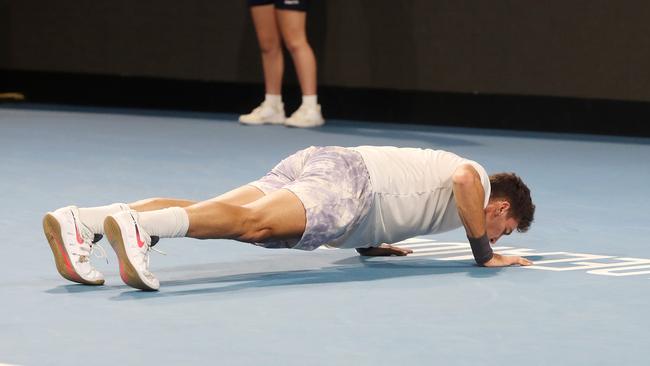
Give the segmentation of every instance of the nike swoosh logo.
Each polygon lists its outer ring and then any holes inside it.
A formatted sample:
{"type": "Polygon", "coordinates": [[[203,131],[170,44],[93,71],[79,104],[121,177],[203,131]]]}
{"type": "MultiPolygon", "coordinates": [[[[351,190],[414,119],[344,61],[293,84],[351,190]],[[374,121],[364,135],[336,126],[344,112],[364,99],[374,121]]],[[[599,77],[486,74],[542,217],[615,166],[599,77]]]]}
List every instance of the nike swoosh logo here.
{"type": "Polygon", "coordinates": [[[77,226],[76,221],[73,221],[75,226],[76,235],[76,239],[79,245],[84,244],[84,241],[80,234],[80,233],[77,226]]]}
{"type": "Polygon", "coordinates": [[[144,246],[145,242],[141,240],[139,232],[138,226],[134,224],[136,232],[137,243],[140,248],[144,246]]]}

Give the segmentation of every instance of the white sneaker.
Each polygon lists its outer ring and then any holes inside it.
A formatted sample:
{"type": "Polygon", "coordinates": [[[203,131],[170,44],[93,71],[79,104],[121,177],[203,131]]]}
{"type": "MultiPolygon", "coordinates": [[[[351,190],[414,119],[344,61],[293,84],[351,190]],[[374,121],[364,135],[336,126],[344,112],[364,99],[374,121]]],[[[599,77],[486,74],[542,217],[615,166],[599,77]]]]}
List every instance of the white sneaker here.
{"type": "Polygon", "coordinates": [[[78,207],[68,206],[47,213],[43,219],[43,230],[53,253],[58,272],[65,278],[74,282],[91,285],[104,285],[104,276],[94,268],[90,261],[91,253],[98,248],[105,258],[104,249],[98,245],[94,247],[93,243],[101,239],[101,235],[93,234],[79,219],[78,207]]]}
{"type": "Polygon", "coordinates": [[[324,124],[324,120],[321,113],[321,106],[317,104],[316,106],[309,106],[301,105],[290,117],[286,119],[285,124],[286,126],[303,128],[316,127],[320,126],[324,124]]]}
{"type": "Polygon", "coordinates": [[[109,241],[116,253],[119,261],[120,275],[123,281],[129,286],[143,290],[155,291],[159,289],[160,285],[158,280],[149,270],[149,253],[151,249],[151,237],[142,228],[138,222],[138,212],[130,210],[121,212],[107,217],[104,222],[104,230],[109,241]]]}
{"type": "Polygon", "coordinates": [[[254,109],[251,113],[239,116],[239,122],[243,124],[250,125],[277,124],[283,124],[286,119],[283,103],[274,104],[264,101],[261,105],[254,109]]]}

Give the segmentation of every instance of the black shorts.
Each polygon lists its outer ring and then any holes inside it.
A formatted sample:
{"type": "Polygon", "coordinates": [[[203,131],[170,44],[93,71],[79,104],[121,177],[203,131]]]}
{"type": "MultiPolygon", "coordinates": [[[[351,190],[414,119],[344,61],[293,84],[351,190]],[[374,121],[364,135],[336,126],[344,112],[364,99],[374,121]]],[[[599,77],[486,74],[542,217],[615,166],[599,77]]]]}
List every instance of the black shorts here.
{"type": "Polygon", "coordinates": [[[307,0],[248,0],[248,6],[254,6],[274,4],[277,9],[293,10],[302,11],[307,11],[308,6],[310,2],[307,0]]]}

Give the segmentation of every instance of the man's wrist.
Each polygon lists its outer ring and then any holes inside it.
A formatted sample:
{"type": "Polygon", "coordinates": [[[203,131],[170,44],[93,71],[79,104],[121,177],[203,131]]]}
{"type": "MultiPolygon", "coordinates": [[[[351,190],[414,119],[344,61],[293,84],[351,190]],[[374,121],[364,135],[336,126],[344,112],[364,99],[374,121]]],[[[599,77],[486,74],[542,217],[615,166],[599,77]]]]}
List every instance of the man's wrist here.
{"type": "Polygon", "coordinates": [[[490,245],[490,243],[487,234],[486,232],[484,235],[478,238],[474,238],[468,237],[474,258],[477,263],[482,266],[493,258],[494,254],[490,245]]]}

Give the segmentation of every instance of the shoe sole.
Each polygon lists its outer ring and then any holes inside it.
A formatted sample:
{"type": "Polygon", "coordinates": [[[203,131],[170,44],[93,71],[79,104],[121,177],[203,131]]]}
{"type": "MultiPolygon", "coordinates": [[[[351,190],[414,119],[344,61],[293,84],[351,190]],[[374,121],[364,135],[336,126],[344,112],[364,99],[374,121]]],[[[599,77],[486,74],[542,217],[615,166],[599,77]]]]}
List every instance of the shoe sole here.
{"type": "Polygon", "coordinates": [[[284,120],[280,121],[274,121],[254,122],[248,122],[239,120],[239,123],[244,125],[251,126],[271,125],[282,125],[286,122],[284,120]]]}
{"type": "Polygon", "coordinates": [[[143,281],[137,271],[128,258],[120,227],[116,220],[110,216],[105,219],[104,226],[104,230],[107,237],[118,258],[119,263],[120,275],[125,284],[138,289],[146,291],[156,291],[159,289],[152,288],[143,281]]]}
{"type": "Polygon", "coordinates": [[[287,127],[296,128],[314,128],[323,126],[325,124],[324,120],[322,121],[317,124],[311,125],[304,126],[306,125],[301,125],[298,123],[293,123],[288,121],[283,124],[287,127]]]}
{"type": "Polygon", "coordinates": [[[104,285],[104,280],[102,279],[94,281],[85,280],[75,271],[70,258],[64,246],[64,242],[61,233],[61,228],[57,219],[51,214],[46,214],[43,220],[43,228],[45,236],[53,253],[57,270],[61,276],[70,281],[87,285],[104,285]]]}

